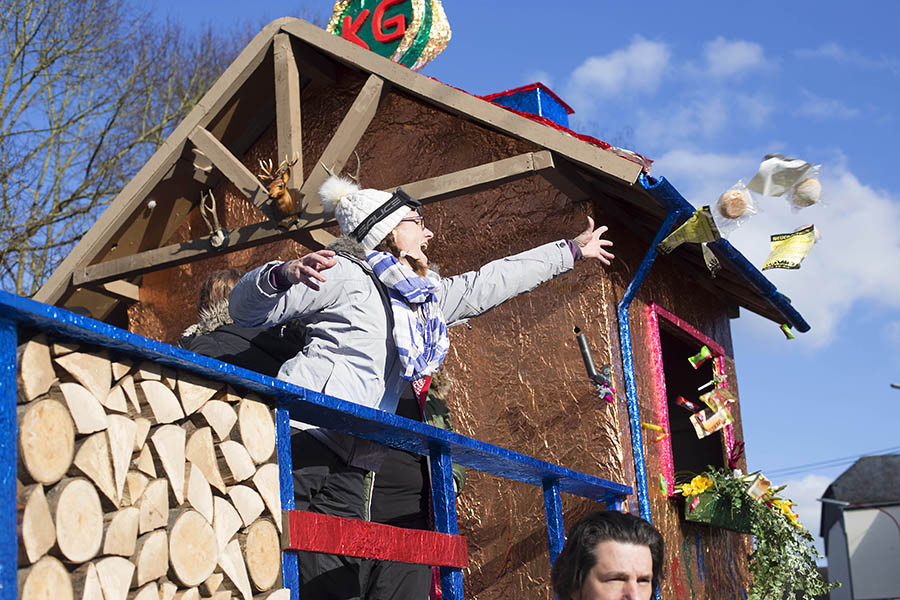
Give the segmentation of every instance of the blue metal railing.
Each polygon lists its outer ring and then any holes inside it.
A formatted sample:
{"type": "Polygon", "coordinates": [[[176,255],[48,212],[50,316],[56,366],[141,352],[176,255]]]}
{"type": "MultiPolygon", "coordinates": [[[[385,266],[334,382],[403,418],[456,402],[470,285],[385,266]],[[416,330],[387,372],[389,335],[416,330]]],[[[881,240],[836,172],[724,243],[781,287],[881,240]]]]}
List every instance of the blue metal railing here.
{"type": "MultiPolygon", "coordinates": [[[[431,461],[436,529],[443,533],[457,534],[457,520],[451,468],[453,463],[540,487],[544,493],[551,561],[555,560],[564,542],[561,493],[569,493],[605,503],[609,507],[619,509],[624,498],[632,493],[631,487],[578,472],[500,447],[388,413],[335,398],[141,336],[65,310],[0,291],[0,355],[3,359],[0,381],[0,496],[6,509],[0,512],[0,590],[14,590],[17,584],[16,493],[16,349],[18,328],[23,326],[44,331],[49,337],[84,342],[108,349],[112,355],[150,361],[220,381],[257,394],[276,407],[277,444],[283,509],[293,509],[293,490],[288,419],[292,418],[430,457],[431,461]]],[[[442,568],[442,596],[448,600],[462,600],[462,576],[460,568],[442,568]]],[[[297,599],[297,554],[285,553],[283,559],[285,586],[292,588],[292,598],[297,599]]]]}

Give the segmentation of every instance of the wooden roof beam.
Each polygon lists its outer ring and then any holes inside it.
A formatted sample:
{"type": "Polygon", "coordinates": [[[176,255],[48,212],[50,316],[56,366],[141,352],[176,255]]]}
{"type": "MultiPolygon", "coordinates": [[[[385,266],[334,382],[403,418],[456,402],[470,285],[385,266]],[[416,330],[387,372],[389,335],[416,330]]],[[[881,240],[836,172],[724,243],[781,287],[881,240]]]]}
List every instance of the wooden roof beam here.
{"type": "Polygon", "coordinates": [[[122,301],[130,303],[135,303],[140,301],[140,288],[132,282],[122,280],[108,282],[97,286],[95,290],[108,296],[116,300],[122,301]]]}
{"type": "Polygon", "coordinates": [[[277,220],[282,217],[274,206],[267,191],[260,182],[219,140],[203,127],[198,126],[188,135],[189,139],[197,149],[201,151],[224,176],[236,186],[243,196],[264,212],[269,219],[277,220]]]}
{"type": "Polygon", "coordinates": [[[288,192],[294,197],[295,201],[299,201],[300,184],[304,172],[303,167],[301,117],[300,74],[294,55],[290,36],[285,33],[277,33],[274,40],[275,95],[278,160],[284,159],[297,161],[292,169],[292,176],[287,185],[288,192]]]}
{"type": "Polygon", "coordinates": [[[325,165],[336,173],[341,171],[372,121],[380,103],[387,90],[384,80],[376,75],[370,75],[320,157],[316,166],[303,183],[299,192],[302,204],[299,220],[307,222],[306,228],[319,227],[331,220],[331,215],[325,212],[316,193],[329,174],[319,165],[325,165]]]}
{"type": "MultiPolygon", "coordinates": [[[[197,261],[213,255],[220,255],[292,237],[312,250],[326,245],[331,235],[319,229],[310,231],[310,223],[300,219],[287,228],[273,220],[238,228],[230,232],[223,246],[214,250],[206,238],[196,239],[77,269],[73,275],[73,285],[83,286],[130,278],[142,274],[197,261]]],[[[446,200],[554,169],[554,162],[550,152],[540,151],[520,155],[443,175],[405,184],[400,187],[424,203],[446,200]]],[[[334,224],[332,218],[323,225],[334,224]]]]}

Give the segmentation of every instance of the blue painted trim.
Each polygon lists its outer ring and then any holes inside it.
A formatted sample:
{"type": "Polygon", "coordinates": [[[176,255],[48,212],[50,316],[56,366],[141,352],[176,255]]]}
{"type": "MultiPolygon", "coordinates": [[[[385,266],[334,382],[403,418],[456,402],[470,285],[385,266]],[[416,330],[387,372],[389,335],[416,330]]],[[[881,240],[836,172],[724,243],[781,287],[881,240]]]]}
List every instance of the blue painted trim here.
{"type": "Polygon", "coordinates": [[[125,356],[152,361],[214,379],[257,394],[269,399],[280,398],[292,418],[423,455],[429,455],[431,446],[439,445],[448,448],[454,462],[471,468],[541,487],[546,477],[558,477],[562,492],[603,501],[609,493],[622,497],[632,493],[631,487],[581,473],[503,448],[388,413],[307,390],[298,386],[134,334],[66,310],[0,291],[0,317],[44,330],[50,335],[88,343],[107,348],[112,356],[125,356]]]}
{"type": "MultiPolygon", "coordinates": [[[[669,211],[640,264],[638,269],[617,306],[617,312],[620,347],[626,391],[626,399],[631,436],[638,505],[641,517],[647,521],[652,522],[647,482],[646,465],[644,455],[634,365],[634,359],[630,329],[629,311],[631,303],[646,278],[658,253],[656,247],[672,230],[684,212],[667,203],[669,211]]],[[[655,600],[662,600],[658,587],[655,594],[655,600]]],[[[647,179],[643,172],[640,177],[643,183],[647,179]]]]}
{"type": "Polygon", "coordinates": [[[557,558],[561,552],[565,542],[564,517],[563,519],[562,502],[559,487],[556,481],[552,479],[549,479],[543,484],[545,509],[550,555],[550,562],[551,566],[555,563],[557,558]]]}
{"type": "Polygon", "coordinates": [[[622,498],[614,496],[609,496],[605,502],[607,510],[611,510],[619,512],[623,512],[623,502],[622,498]]]}
{"type": "MultiPolygon", "coordinates": [[[[279,401],[276,411],[276,447],[279,469],[280,495],[281,506],[283,511],[291,510],[295,508],[289,414],[282,401],[279,401]]],[[[283,586],[290,589],[290,600],[299,600],[299,589],[300,585],[298,556],[297,552],[286,552],[282,551],[282,562],[283,586]]],[[[282,528],[288,528],[287,514],[282,514],[282,528]]]]}
{"type": "Polygon", "coordinates": [[[632,450],[635,473],[638,505],[641,517],[649,522],[652,522],[649,499],[646,470],[643,448],[640,416],[637,395],[632,342],[630,331],[629,311],[630,305],[649,272],[657,255],[656,247],[669,233],[682,214],[679,210],[675,209],[669,212],[659,229],[617,308],[619,338],[625,384],[626,398],[632,444],[632,450]]]}
{"type": "MultiPolygon", "coordinates": [[[[776,309],[786,322],[799,332],[807,332],[811,327],[802,316],[791,304],[787,297],[777,291],[776,286],[763,275],[752,263],[730,244],[728,240],[723,239],[708,245],[721,262],[729,266],[755,289],[765,301],[776,309]]],[[[643,173],[638,179],[643,188],[670,210],[678,210],[688,218],[696,209],[664,178],[653,181],[643,173]]]]}
{"type": "Polygon", "coordinates": [[[0,463],[0,508],[0,538],[0,598],[16,598],[18,561],[17,505],[16,472],[17,454],[17,324],[3,317],[0,321],[0,355],[3,359],[0,369],[0,455],[3,459],[0,463]]]}
{"type": "MultiPolygon", "coordinates": [[[[452,469],[453,465],[449,449],[443,445],[435,444],[430,451],[431,477],[435,527],[436,532],[458,535],[458,528],[456,508],[456,497],[452,469]]],[[[442,598],[449,600],[463,600],[463,585],[462,572],[461,568],[441,567],[441,586],[442,598]]]]}

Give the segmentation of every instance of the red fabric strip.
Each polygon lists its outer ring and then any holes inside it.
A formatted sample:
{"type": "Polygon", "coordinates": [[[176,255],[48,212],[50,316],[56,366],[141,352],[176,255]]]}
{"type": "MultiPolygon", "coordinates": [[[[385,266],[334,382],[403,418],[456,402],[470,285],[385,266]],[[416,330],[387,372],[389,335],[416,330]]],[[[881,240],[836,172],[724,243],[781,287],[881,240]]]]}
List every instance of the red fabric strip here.
{"type": "Polygon", "coordinates": [[[431,565],[464,568],[469,566],[466,537],[430,531],[406,529],[382,524],[303,511],[287,511],[289,517],[288,542],[284,550],[298,550],[431,565]]]}

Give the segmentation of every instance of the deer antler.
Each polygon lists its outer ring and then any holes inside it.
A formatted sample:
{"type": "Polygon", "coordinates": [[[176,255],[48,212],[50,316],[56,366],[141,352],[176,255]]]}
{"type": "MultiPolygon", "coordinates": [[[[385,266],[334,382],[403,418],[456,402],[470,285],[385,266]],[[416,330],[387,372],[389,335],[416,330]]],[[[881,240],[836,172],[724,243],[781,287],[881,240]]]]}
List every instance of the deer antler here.
{"type": "Polygon", "coordinates": [[[361,187],[361,184],[359,178],[361,167],[361,160],[357,152],[354,150],[354,155],[357,160],[357,167],[355,175],[350,176],[353,181],[359,186],[361,187]]]}
{"type": "Polygon", "coordinates": [[[272,172],[273,167],[273,163],[271,159],[260,159],[259,162],[260,168],[262,172],[258,177],[260,178],[272,179],[276,176],[272,172]]]}
{"type": "MultiPolygon", "coordinates": [[[[354,151],[357,161],[357,168],[355,174],[347,176],[354,181],[357,185],[361,187],[360,179],[359,178],[361,167],[361,160],[357,152],[354,151]]],[[[330,168],[323,163],[320,164],[330,176],[334,177],[337,176],[332,168],[330,168]]]]}
{"type": "Polygon", "coordinates": [[[323,163],[319,163],[323,168],[329,175],[329,176],[334,177],[336,176],[333,170],[327,166],[323,163]]]}

